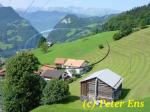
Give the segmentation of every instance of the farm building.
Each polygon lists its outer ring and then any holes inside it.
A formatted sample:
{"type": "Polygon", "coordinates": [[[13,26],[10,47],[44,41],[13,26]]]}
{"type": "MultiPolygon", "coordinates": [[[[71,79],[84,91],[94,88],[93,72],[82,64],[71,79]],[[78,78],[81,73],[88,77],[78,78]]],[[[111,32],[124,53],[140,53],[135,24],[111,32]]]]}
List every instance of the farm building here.
{"type": "Polygon", "coordinates": [[[87,66],[85,69],[84,67],[88,65],[88,62],[84,60],[69,59],[68,59],[67,60],[64,65],[66,69],[66,71],[70,77],[74,76],[75,75],[80,75],[86,72],[87,70],[87,66]]]}
{"type": "Polygon", "coordinates": [[[56,58],[54,62],[54,65],[55,63],[56,67],[60,67],[63,68],[65,63],[67,59],[63,58],[56,58]]]}
{"type": "Polygon", "coordinates": [[[38,72],[41,73],[44,71],[48,70],[52,71],[50,70],[55,70],[55,67],[57,66],[51,65],[45,65],[41,67],[38,72]]]}
{"type": "Polygon", "coordinates": [[[118,100],[121,94],[122,90],[122,84],[123,78],[117,74],[108,69],[104,69],[104,70],[96,72],[92,74],[88,77],[84,79],[80,82],[81,84],[81,99],[84,100],[89,100],[94,98],[95,100],[99,100],[104,99],[108,101],[114,101],[118,100]]]}
{"type": "Polygon", "coordinates": [[[63,77],[63,73],[59,72],[61,71],[55,70],[46,70],[42,72],[41,75],[45,80],[59,79],[61,79],[63,77]]]}

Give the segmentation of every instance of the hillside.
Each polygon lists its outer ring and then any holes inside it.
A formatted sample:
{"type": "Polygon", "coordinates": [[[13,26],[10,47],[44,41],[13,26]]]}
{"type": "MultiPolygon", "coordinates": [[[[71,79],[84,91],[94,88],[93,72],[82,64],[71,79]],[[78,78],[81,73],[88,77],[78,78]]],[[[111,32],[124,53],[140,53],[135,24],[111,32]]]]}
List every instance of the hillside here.
{"type": "Polygon", "coordinates": [[[101,25],[109,18],[113,16],[113,15],[106,16],[100,17],[94,16],[96,17],[81,17],[71,14],[69,14],[67,15],[58,22],[55,26],[53,31],[49,33],[48,40],[54,42],[61,42],[77,40],[78,39],[94,33],[96,33],[101,29],[101,25]]]}
{"type": "MultiPolygon", "coordinates": [[[[150,50],[149,52],[150,46],[150,37],[149,39],[150,32],[150,28],[148,28],[134,33],[125,38],[122,39],[118,41],[112,42],[112,37],[114,33],[115,32],[108,32],[96,35],[88,38],[82,39],[79,40],[71,43],[67,43],[59,45],[55,45],[50,51],[48,54],[43,54],[38,50],[33,51],[34,53],[39,59],[42,63],[48,63],[52,62],[55,57],[68,57],[85,59],[90,61],[91,62],[97,61],[97,60],[102,58],[106,52],[107,48],[107,45],[103,50],[99,50],[97,46],[98,43],[102,43],[106,41],[107,40],[109,40],[110,45],[111,49],[109,56],[102,62],[95,66],[90,73],[84,75],[84,78],[85,77],[91,73],[106,68],[108,68],[123,76],[124,77],[123,88],[123,94],[122,98],[123,100],[134,99],[144,99],[145,103],[145,107],[141,109],[140,108],[134,109],[129,108],[111,109],[112,112],[122,112],[136,111],[149,112],[150,108],[149,107],[150,101],[148,97],[150,97],[150,82],[149,84],[150,76],[150,71],[149,67],[150,63],[150,50]],[[81,52],[76,52],[79,51],[81,52]]],[[[71,84],[70,83],[70,87],[71,95],[72,95],[67,103],[52,105],[47,106],[49,105],[42,106],[32,111],[35,112],[43,112],[47,111],[60,112],[81,112],[82,110],[82,105],[79,99],[80,92],[79,79],[75,82],[71,84]]],[[[111,110],[109,109],[100,109],[106,111],[111,110]]],[[[99,108],[95,110],[99,111],[99,108]]]]}
{"type": "Polygon", "coordinates": [[[105,32],[101,34],[99,34],[92,36],[82,39],[80,39],[76,41],[65,43],[60,44],[56,44],[51,48],[49,49],[49,53],[45,54],[44,55],[41,51],[41,49],[37,49],[32,52],[39,58],[39,59],[43,64],[50,63],[54,62],[54,59],[57,57],[64,57],[68,58],[70,57],[74,58],[72,57],[80,58],[84,57],[84,56],[93,51],[93,49],[98,49],[98,45],[102,43],[105,43],[106,41],[106,40],[110,42],[113,41],[112,36],[115,32],[105,32]]]}
{"type": "Polygon", "coordinates": [[[35,38],[31,39],[33,36],[38,34],[38,32],[31,26],[29,22],[22,18],[10,7],[0,7],[0,55],[5,56],[9,56],[16,52],[18,50],[28,48],[35,48],[37,46],[38,38],[38,36],[35,40],[35,38]],[[27,40],[32,40],[32,44],[30,41],[27,40]]]}
{"type": "Polygon", "coordinates": [[[122,13],[112,18],[107,22],[104,24],[103,29],[106,30],[117,30],[121,28],[122,26],[127,25],[132,27],[134,27],[132,28],[146,25],[150,25],[150,4],[147,5],[135,8],[133,8],[133,9],[122,13]]]}

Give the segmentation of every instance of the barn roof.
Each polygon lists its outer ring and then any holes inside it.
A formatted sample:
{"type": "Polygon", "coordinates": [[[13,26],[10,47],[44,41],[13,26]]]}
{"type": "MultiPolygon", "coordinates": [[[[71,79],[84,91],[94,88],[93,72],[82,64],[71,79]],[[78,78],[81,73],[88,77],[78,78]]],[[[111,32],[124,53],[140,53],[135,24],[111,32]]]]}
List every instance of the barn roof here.
{"type": "Polygon", "coordinates": [[[108,69],[105,69],[94,73],[88,77],[82,80],[81,82],[83,82],[94,78],[98,78],[100,80],[104,82],[113,88],[116,89],[120,86],[123,80],[123,78],[119,75],[115,73],[108,69]]]}

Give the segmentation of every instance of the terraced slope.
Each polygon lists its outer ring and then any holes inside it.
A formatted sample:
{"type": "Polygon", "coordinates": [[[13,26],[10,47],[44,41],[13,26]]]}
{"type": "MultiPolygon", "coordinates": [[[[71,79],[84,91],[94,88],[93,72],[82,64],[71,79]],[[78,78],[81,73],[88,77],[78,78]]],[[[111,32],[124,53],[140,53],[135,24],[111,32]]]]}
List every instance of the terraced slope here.
{"type": "MultiPolygon", "coordinates": [[[[142,112],[149,112],[150,108],[149,106],[150,102],[149,98],[147,97],[150,97],[150,82],[149,84],[150,78],[150,36],[149,38],[150,32],[150,28],[148,28],[143,30],[136,32],[132,34],[127,37],[115,42],[110,42],[111,51],[108,57],[101,63],[100,63],[94,67],[90,73],[84,75],[83,77],[85,77],[94,72],[105,68],[108,68],[123,76],[124,77],[123,88],[124,89],[123,93],[122,100],[134,99],[138,100],[139,99],[145,99],[145,106],[142,110],[142,112]]],[[[69,100],[70,101],[69,103],[59,104],[47,106],[42,106],[32,111],[35,112],[42,112],[51,111],[56,112],[54,111],[65,112],[81,112],[82,110],[82,105],[79,99],[80,93],[80,87],[79,83],[80,79],[75,82],[71,84],[70,85],[70,90],[72,95],[69,100]]],[[[87,55],[82,55],[82,59],[86,59],[92,62],[96,61],[105,55],[107,48],[106,46],[103,50],[99,50],[96,46],[88,53],[85,54],[87,55]]],[[[105,109],[101,111],[104,112],[110,110],[113,112],[121,112],[140,111],[140,109],[132,109],[122,108],[120,109],[105,109]]],[[[70,55],[72,54],[67,54],[70,55]]],[[[72,57],[74,56],[73,54],[72,57]]]]}
{"type": "Polygon", "coordinates": [[[55,58],[57,57],[61,57],[76,58],[82,58],[86,55],[91,52],[93,52],[94,49],[98,50],[98,45],[104,43],[106,43],[106,40],[110,42],[112,42],[113,41],[112,36],[115,32],[106,32],[92,36],[82,39],[80,39],[76,41],[62,44],[57,44],[55,45],[51,48],[50,48],[48,53],[44,54],[41,51],[41,49],[37,49],[32,52],[39,58],[39,60],[43,63],[53,63],[55,58]]]}

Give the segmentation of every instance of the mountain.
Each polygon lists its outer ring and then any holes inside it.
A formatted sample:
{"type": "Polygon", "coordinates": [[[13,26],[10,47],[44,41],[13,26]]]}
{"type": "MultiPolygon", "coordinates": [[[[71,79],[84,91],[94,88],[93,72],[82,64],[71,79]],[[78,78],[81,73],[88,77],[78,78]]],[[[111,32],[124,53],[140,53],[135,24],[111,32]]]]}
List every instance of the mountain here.
{"type": "Polygon", "coordinates": [[[99,17],[98,16],[92,17],[81,17],[71,14],[69,14],[67,15],[56,24],[53,30],[49,33],[48,40],[54,42],[59,42],[72,41],[88,35],[90,35],[97,32],[99,31],[96,31],[101,29],[101,25],[108,19],[114,15],[99,17]]]}
{"type": "Polygon", "coordinates": [[[39,32],[41,32],[43,31],[52,29],[57,23],[58,22],[64,17],[69,14],[78,15],[76,16],[83,17],[90,17],[97,16],[101,17],[107,15],[119,13],[121,12],[116,10],[110,9],[106,9],[90,8],[74,7],[52,7],[44,9],[44,8],[35,7],[31,7],[25,15],[23,10],[22,12],[22,9],[16,9],[17,11],[20,15],[22,17],[29,21],[39,32]]]}
{"type": "Polygon", "coordinates": [[[67,14],[63,12],[53,11],[43,11],[29,12],[25,14],[23,12],[19,11],[20,16],[26,19],[27,20],[40,32],[52,29],[60,20],[61,19],[67,14]]]}
{"type": "Polygon", "coordinates": [[[121,12],[122,11],[112,9],[102,8],[87,8],[79,7],[75,7],[71,6],[73,7],[50,7],[44,10],[53,11],[55,11],[64,12],[68,14],[72,14],[80,16],[88,16],[86,17],[97,16],[102,17],[103,16],[113,14],[117,14],[121,12]]]}
{"type": "Polygon", "coordinates": [[[75,15],[72,15],[70,14],[64,17],[64,18],[60,20],[60,22],[56,24],[55,28],[79,28],[87,26],[91,24],[98,23],[103,21],[103,18],[99,17],[92,17],[82,18],[75,15]]]}
{"type": "Polygon", "coordinates": [[[37,46],[38,40],[38,36],[34,36],[39,34],[30,24],[30,23],[21,17],[10,7],[0,7],[0,55],[5,56],[9,56],[13,54],[17,51],[21,49],[35,48],[37,46]]]}
{"type": "Polygon", "coordinates": [[[124,26],[128,26],[127,25],[133,28],[142,26],[146,25],[150,25],[150,4],[146,5],[140,7],[137,7],[133,9],[122,13],[112,18],[107,22],[104,24],[103,29],[106,30],[116,30],[120,29],[124,26]]]}

